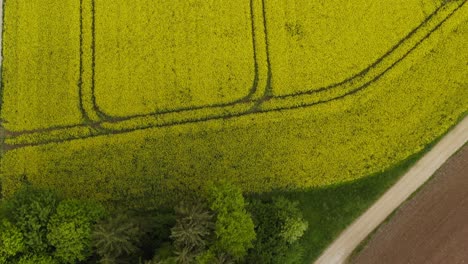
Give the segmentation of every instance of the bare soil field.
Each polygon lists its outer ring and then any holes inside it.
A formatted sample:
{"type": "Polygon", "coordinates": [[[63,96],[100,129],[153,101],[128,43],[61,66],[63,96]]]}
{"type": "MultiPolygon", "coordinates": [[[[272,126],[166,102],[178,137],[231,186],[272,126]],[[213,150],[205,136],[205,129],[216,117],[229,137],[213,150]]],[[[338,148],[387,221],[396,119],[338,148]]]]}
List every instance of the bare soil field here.
{"type": "Polygon", "coordinates": [[[398,210],[388,223],[384,224],[378,229],[364,249],[354,258],[349,262],[358,264],[373,263],[383,264],[388,263],[468,263],[468,147],[466,144],[462,149],[444,164],[436,173],[431,181],[418,193],[398,210]]]}

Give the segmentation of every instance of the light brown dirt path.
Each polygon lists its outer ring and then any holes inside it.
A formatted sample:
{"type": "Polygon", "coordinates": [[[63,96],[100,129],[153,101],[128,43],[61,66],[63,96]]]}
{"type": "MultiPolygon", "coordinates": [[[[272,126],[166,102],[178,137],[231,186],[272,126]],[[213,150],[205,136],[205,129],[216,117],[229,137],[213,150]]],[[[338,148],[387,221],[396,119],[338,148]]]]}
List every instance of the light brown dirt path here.
{"type": "Polygon", "coordinates": [[[451,131],[420,160],[393,186],[373,205],[341,234],[324,252],[315,263],[320,264],[327,264],[344,263],[348,257],[357,246],[381,223],[411,195],[415,191],[430,178],[439,167],[451,156],[468,141],[468,117],[467,117],[451,131]]]}
{"type": "Polygon", "coordinates": [[[417,264],[446,263],[468,263],[468,145],[467,145],[439,169],[432,180],[418,194],[399,209],[389,222],[380,227],[369,243],[351,263],[364,264],[377,263],[381,264],[392,263],[413,263],[417,264]]]}

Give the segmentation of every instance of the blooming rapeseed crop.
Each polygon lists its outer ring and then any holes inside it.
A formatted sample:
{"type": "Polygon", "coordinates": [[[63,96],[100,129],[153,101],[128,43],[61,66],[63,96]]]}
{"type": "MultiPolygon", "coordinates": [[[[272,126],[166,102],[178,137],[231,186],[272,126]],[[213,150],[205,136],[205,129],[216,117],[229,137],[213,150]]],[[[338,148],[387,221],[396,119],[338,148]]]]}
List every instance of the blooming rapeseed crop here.
{"type": "Polygon", "coordinates": [[[132,207],[156,207],[176,200],[186,193],[200,190],[207,180],[226,178],[238,183],[247,192],[266,192],[276,189],[301,189],[353,181],[388,168],[421,150],[455,124],[468,110],[468,53],[464,52],[468,35],[468,4],[463,1],[452,1],[440,6],[434,4],[421,7],[420,1],[402,1],[397,4],[373,3],[342,5],[336,2],[279,1],[277,6],[268,0],[238,1],[161,1],[156,7],[151,0],[126,1],[82,0],[80,8],[71,2],[60,7],[71,12],[45,18],[49,26],[28,28],[15,19],[24,15],[32,23],[47,11],[35,1],[7,1],[5,19],[3,104],[1,114],[7,134],[4,147],[7,151],[1,159],[2,193],[8,197],[25,181],[36,185],[58,188],[64,195],[85,198],[94,198],[107,203],[125,203],[132,207]],[[78,31],[65,30],[55,25],[61,22],[78,31]],[[64,16],[77,28],[58,19],[64,16]],[[56,34],[48,45],[45,41],[52,33],[56,34]]]}

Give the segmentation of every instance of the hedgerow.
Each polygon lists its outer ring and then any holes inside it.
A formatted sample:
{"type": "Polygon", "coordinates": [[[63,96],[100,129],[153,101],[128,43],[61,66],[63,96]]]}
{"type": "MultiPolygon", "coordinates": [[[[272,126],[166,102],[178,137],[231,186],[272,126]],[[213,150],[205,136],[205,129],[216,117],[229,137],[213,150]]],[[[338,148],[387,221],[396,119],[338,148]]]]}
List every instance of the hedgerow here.
{"type": "MultiPolygon", "coordinates": [[[[264,243],[271,245],[274,253],[276,248],[287,249],[286,244],[292,244],[303,235],[303,231],[293,227],[297,225],[306,225],[298,208],[299,203],[281,197],[273,200],[273,204],[267,204],[257,198],[249,199],[254,206],[249,206],[250,211],[240,188],[224,180],[214,184],[210,182],[205,194],[199,193],[187,198],[172,210],[164,212],[156,210],[129,211],[125,208],[110,210],[91,200],[63,199],[50,190],[26,186],[16,193],[12,198],[4,199],[0,205],[0,263],[138,263],[240,263],[251,263],[252,257],[258,256],[258,245],[264,243]],[[41,237],[45,233],[42,246],[32,249],[28,243],[31,237],[41,237]],[[23,229],[24,219],[31,219],[35,228],[23,229]],[[255,228],[251,214],[255,216],[255,228]],[[256,232],[262,235],[256,240],[256,232]],[[161,227],[161,220],[166,223],[161,227]],[[275,240],[269,241],[270,236],[275,240]],[[41,224],[36,219],[41,219],[41,224]],[[271,221],[265,219],[271,217],[271,221]],[[249,259],[245,259],[248,253],[249,259]]],[[[277,256],[283,258],[287,252],[282,251],[277,256]]]]}

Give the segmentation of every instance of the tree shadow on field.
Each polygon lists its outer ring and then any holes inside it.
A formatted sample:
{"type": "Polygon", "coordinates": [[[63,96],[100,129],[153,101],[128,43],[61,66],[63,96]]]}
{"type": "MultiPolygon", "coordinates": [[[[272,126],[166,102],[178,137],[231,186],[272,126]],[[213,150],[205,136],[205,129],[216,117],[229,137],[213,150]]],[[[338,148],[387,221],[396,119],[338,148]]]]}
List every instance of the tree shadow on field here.
{"type": "Polygon", "coordinates": [[[299,242],[305,250],[305,255],[303,259],[303,263],[311,264],[339,234],[368,208],[414,164],[433,146],[431,145],[424,150],[412,156],[398,164],[394,167],[382,173],[378,173],[368,177],[350,182],[326,187],[299,191],[276,191],[268,194],[256,195],[257,197],[266,198],[280,195],[300,202],[304,217],[309,223],[309,228],[299,242]]]}

